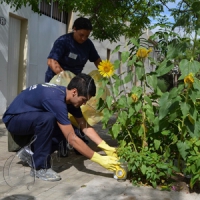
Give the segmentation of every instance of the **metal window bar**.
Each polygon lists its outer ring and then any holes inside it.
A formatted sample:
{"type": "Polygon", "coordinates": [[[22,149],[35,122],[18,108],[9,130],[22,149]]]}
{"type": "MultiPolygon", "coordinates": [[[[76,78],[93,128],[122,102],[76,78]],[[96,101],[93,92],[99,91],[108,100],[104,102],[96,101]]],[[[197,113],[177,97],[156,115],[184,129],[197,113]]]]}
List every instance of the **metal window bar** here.
{"type": "Polygon", "coordinates": [[[51,5],[46,3],[46,2],[41,1],[40,4],[40,6],[39,6],[41,14],[43,14],[47,16],[51,17],[51,5]]]}
{"type": "Polygon", "coordinates": [[[68,13],[64,11],[63,14],[62,23],[67,24],[68,20],[68,13]]]}
{"type": "Polygon", "coordinates": [[[41,14],[45,15],[61,22],[65,24],[67,24],[68,20],[68,13],[64,11],[62,12],[60,12],[58,8],[59,6],[59,5],[58,1],[57,1],[53,3],[53,0],[50,2],[52,3],[47,3],[41,0],[40,0],[38,4],[38,7],[41,14]]]}
{"type": "Polygon", "coordinates": [[[54,2],[53,5],[53,9],[52,18],[57,20],[60,21],[61,21],[61,12],[59,10],[58,2],[54,2]]]}

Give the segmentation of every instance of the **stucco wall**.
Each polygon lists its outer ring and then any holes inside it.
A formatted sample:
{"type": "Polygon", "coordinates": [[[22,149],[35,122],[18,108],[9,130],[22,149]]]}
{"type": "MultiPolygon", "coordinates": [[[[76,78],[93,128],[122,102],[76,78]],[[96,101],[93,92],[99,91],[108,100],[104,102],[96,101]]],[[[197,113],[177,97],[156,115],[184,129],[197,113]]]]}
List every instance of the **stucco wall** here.
{"type": "Polygon", "coordinates": [[[9,7],[10,6],[4,3],[0,7],[0,16],[6,18],[6,25],[0,25],[0,87],[0,115],[2,115],[8,105],[7,100],[8,92],[8,84],[10,83],[8,71],[8,44],[9,40],[8,36],[9,32],[9,15],[23,20],[27,20],[26,30],[22,29],[24,31],[26,31],[26,42],[27,42],[25,51],[24,63],[26,63],[26,75],[25,88],[33,84],[38,83],[44,82],[45,72],[47,68],[47,57],[49,53],[54,41],[61,35],[66,33],[66,25],[60,22],[43,15],[40,16],[32,11],[30,7],[24,7],[18,11],[14,11],[14,9],[9,7]]]}

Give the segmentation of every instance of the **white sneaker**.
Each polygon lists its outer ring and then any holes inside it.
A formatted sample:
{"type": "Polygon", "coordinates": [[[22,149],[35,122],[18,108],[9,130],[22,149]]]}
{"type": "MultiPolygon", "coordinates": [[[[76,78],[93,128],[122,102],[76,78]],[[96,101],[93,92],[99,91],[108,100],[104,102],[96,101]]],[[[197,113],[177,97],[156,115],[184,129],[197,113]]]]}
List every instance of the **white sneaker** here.
{"type": "Polygon", "coordinates": [[[26,163],[31,167],[33,166],[33,162],[31,161],[33,161],[32,157],[33,153],[30,149],[30,148],[27,147],[29,146],[25,146],[25,147],[19,150],[16,154],[18,158],[20,158],[21,161],[26,163]]]}
{"type": "Polygon", "coordinates": [[[43,169],[37,170],[31,169],[30,174],[33,178],[34,176],[45,181],[57,181],[61,180],[61,179],[60,175],[55,172],[55,171],[50,168],[48,169],[43,169]]]}

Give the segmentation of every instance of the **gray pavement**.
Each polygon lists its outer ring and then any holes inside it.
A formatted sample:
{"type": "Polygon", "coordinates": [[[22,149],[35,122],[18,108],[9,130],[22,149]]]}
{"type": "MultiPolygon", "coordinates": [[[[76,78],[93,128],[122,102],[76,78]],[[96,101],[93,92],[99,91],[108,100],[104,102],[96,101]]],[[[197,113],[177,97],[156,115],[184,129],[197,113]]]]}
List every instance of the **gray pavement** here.
{"type": "MultiPolygon", "coordinates": [[[[52,155],[53,169],[61,175],[62,180],[57,182],[46,182],[29,176],[30,168],[23,165],[13,152],[7,152],[7,134],[6,129],[1,120],[1,115],[0,117],[0,200],[55,200],[53,199],[61,200],[112,200],[200,200],[200,194],[193,193],[170,191],[172,192],[165,191],[161,191],[158,189],[154,189],[150,187],[135,187],[127,180],[124,182],[119,182],[113,178],[113,174],[95,163],[94,163],[82,156],[77,155],[71,150],[69,157],[57,159],[56,153],[52,155]]],[[[117,145],[116,141],[112,140],[110,136],[106,134],[106,130],[102,130],[101,124],[97,124],[95,128],[102,138],[106,140],[108,144],[115,146],[117,145]]],[[[98,149],[94,143],[90,142],[90,146],[96,151],[103,154],[103,152],[98,149]]]]}

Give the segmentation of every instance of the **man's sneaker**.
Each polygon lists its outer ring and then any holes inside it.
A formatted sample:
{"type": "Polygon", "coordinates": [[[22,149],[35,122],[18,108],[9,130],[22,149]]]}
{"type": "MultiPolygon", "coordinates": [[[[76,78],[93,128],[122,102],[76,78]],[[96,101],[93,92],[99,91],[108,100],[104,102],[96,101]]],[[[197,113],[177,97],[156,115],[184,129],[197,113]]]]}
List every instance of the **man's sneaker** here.
{"type": "Polygon", "coordinates": [[[60,175],[55,172],[55,171],[50,168],[48,169],[43,169],[37,170],[31,169],[30,174],[33,178],[34,176],[45,181],[57,181],[61,180],[61,179],[60,175]]]}
{"type": "Polygon", "coordinates": [[[16,154],[18,158],[20,158],[21,161],[27,163],[31,168],[32,166],[32,157],[33,153],[27,146],[19,150],[16,154]]]}

